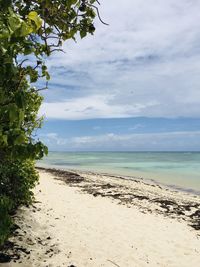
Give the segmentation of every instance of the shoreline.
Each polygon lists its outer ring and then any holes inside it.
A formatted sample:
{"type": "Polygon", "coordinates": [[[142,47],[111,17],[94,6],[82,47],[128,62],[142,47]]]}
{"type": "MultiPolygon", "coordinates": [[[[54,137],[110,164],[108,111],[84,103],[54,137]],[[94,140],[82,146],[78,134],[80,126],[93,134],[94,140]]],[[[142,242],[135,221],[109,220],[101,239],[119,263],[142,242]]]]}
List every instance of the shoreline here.
{"type": "Polygon", "coordinates": [[[63,181],[68,185],[78,187],[82,192],[91,194],[96,197],[99,196],[113,198],[120,201],[123,204],[135,205],[142,210],[146,212],[147,211],[160,213],[169,216],[176,217],[185,221],[188,221],[195,230],[200,230],[200,199],[199,195],[193,194],[190,192],[179,190],[157,183],[149,183],[143,178],[119,176],[88,171],[66,170],[51,168],[36,167],[39,171],[43,171],[55,175],[56,179],[63,181]],[[148,206],[148,203],[152,203],[156,206],[150,210],[148,206]],[[139,203],[145,199],[146,203],[139,203]],[[68,177],[72,175],[72,179],[68,177]],[[190,209],[192,213],[189,213],[190,209]],[[85,184],[80,184],[85,182],[85,184]]]}
{"type": "Polygon", "coordinates": [[[40,169],[40,183],[35,190],[35,201],[30,208],[22,207],[15,216],[15,229],[14,234],[9,240],[8,246],[3,252],[11,256],[11,263],[0,263],[0,267],[63,267],[97,267],[102,266],[106,267],[123,266],[133,267],[153,266],[181,267],[198,266],[200,259],[200,197],[191,194],[170,190],[154,184],[150,185],[141,180],[131,180],[95,173],[72,172],[52,169],[40,169]]]}
{"type": "Polygon", "coordinates": [[[38,166],[37,164],[36,169],[44,169],[48,170],[49,169],[53,169],[57,170],[73,172],[77,173],[94,174],[94,175],[97,174],[105,176],[113,177],[117,177],[118,179],[137,180],[142,180],[145,184],[145,182],[150,185],[152,184],[157,185],[170,190],[181,191],[179,192],[188,193],[194,195],[200,196],[200,190],[196,190],[191,188],[182,187],[178,185],[165,183],[163,181],[163,183],[152,178],[139,177],[135,176],[118,174],[106,172],[85,170],[74,169],[66,168],[60,168],[57,166],[52,166],[52,167],[49,165],[41,166],[43,165],[38,166]]]}

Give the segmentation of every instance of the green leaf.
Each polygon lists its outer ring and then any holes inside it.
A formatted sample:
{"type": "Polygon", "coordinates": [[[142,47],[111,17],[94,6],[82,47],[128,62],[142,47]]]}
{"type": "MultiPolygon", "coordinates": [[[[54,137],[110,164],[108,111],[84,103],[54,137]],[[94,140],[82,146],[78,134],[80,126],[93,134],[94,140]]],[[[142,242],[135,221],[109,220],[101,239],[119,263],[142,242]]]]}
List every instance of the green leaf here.
{"type": "Polygon", "coordinates": [[[17,92],[15,99],[15,101],[17,105],[19,108],[23,108],[25,105],[25,99],[23,91],[22,91],[18,93],[17,92]]]}
{"type": "Polygon", "coordinates": [[[25,115],[23,110],[21,108],[19,111],[19,122],[21,123],[24,119],[24,115],[25,115]]]}
{"type": "Polygon", "coordinates": [[[48,72],[45,73],[47,81],[49,81],[51,77],[50,76],[48,72]]]}
{"type": "Polygon", "coordinates": [[[77,0],[68,0],[67,3],[66,3],[69,8],[74,4],[76,4],[77,0]]]}
{"type": "Polygon", "coordinates": [[[44,154],[47,155],[48,155],[48,147],[46,146],[44,146],[44,154]]]}
{"type": "Polygon", "coordinates": [[[24,36],[26,36],[33,32],[34,29],[29,25],[25,22],[23,21],[21,25],[19,35],[23,37],[24,36]]]}
{"type": "Polygon", "coordinates": [[[15,138],[14,143],[15,145],[19,145],[23,143],[24,143],[26,138],[24,134],[21,134],[15,138]]]}
{"type": "Polygon", "coordinates": [[[0,39],[5,39],[9,37],[10,37],[10,32],[8,28],[6,28],[5,24],[4,26],[5,28],[0,29],[0,39]]]}
{"type": "Polygon", "coordinates": [[[9,118],[11,123],[12,123],[17,120],[18,120],[18,109],[16,105],[14,104],[10,104],[9,107],[9,118]]]}
{"type": "Polygon", "coordinates": [[[87,35],[87,34],[86,30],[81,30],[80,33],[80,37],[83,38],[87,35]]]}
{"type": "Polygon", "coordinates": [[[22,20],[20,18],[14,14],[12,16],[8,18],[9,25],[12,31],[15,32],[17,29],[21,27],[22,20]]]}
{"type": "Polygon", "coordinates": [[[0,135],[0,143],[4,144],[2,145],[7,145],[8,144],[7,141],[8,138],[7,135],[0,135]]]}

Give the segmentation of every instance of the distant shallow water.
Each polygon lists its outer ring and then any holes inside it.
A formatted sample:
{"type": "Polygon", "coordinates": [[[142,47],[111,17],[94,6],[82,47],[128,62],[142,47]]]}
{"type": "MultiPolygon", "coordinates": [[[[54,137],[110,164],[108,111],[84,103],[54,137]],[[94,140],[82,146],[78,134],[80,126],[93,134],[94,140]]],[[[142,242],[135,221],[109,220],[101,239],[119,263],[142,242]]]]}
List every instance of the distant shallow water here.
{"type": "Polygon", "coordinates": [[[163,184],[172,186],[178,189],[182,188],[187,191],[196,192],[200,192],[200,152],[49,152],[49,156],[38,162],[38,166],[55,167],[65,169],[72,169],[86,171],[93,171],[118,175],[147,178],[146,179],[154,179],[155,181],[163,184]]]}

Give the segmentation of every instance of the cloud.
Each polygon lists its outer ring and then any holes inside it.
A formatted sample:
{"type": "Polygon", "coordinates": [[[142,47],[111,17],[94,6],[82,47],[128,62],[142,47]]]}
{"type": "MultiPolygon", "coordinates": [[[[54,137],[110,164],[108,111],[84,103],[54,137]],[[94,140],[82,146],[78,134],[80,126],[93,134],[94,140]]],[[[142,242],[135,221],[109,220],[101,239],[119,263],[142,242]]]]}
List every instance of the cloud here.
{"type": "Polygon", "coordinates": [[[45,134],[40,134],[42,140],[43,139],[45,140],[43,141],[51,146],[51,145],[55,146],[54,145],[58,146],[56,145],[61,146],[67,144],[67,139],[63,138],[60,138],[58,134],[56,133],[49,133],[45,134]]]}
{"type": "Polygon", "coordinates": [[[93,136],[86,136],[67,138],[61,138],[58,134],[52,133],[43,136],[43,138],[51,150],[55,150],[72,151],[124,151],[175,151],[179,150],[182,151],[191,150],[198,151],[200,148],[200,131],[193,132],[187,131],[182,132],[156,133],[134,134],[118,134],[110,133],[101,135],[93,136]]]}
{"type": "Polygon", "coordinates": [[[200,117],[200,111],[200,29],[199,25],[200,17],[200,2],[196,0],[170,0],[166,1],[160,0],[128,0],[124,2],[113,0],[106,1],[102,0],[100,10],[103,19],[109,23],[108,27],[96,21],[96,32],[94,36],[90,36],[76,43],[69,41],[64,44],[65,54],[59,53],[47,61],[52,77],[49,91],[44,93],[45,101],[41,109],[41,113],[46,114],[47,118],[56,118],[73,119],[130,117],[144,116],[151,117],[200,117]]]}
{"type": "Polygon", "coordinates": [[[128,104],[125,105],[112,103],[113,99],[113,95],[93,95],[95,96],[90,96],[79,98],[69,100],[64,102],[48,103],[44,103],[40,110],[39,115],[43,115],[47,114],[48,118],[60,119],[77,120],[83,119],[102,118],[123,118],[130,117],[134,114],[140,114],[142,110],[148,110],[149,107],[156,105],[156,103],[151,102],[143,104],[140,103],[128,104]]]}

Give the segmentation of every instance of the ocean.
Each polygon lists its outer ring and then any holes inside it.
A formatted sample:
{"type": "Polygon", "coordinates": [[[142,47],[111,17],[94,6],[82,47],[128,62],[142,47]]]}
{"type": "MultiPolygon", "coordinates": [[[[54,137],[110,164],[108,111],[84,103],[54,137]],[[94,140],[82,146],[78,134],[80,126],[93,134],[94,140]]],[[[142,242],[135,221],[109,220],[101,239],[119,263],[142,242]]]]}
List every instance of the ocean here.
{"type": "Polygon", "coordinates": [[[117,175],[143,178],[149,180],[178,189],[189,191],[200,194],[200,152],[49,152],[49,155],[37,163],[38,166],[45,167],[53,167],[62,169],[88,171],[92,171],[117,175]]]}

